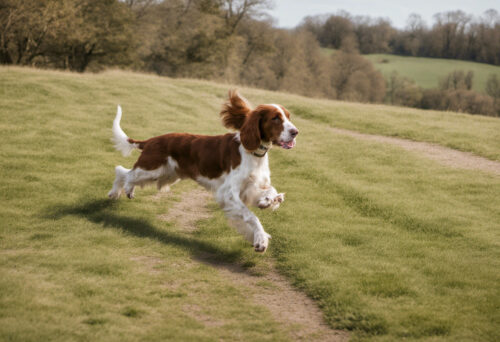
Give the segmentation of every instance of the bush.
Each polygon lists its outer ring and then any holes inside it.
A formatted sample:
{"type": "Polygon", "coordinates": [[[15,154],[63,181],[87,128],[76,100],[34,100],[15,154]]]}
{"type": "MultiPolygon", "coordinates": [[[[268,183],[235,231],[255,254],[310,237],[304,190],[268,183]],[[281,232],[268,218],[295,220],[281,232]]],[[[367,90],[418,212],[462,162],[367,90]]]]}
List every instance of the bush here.
{"type": "Polygon", "coordinates": [[[415,107],[419,107],[422,99],[422,88],[418,87],[414,82],[414,81],[407,78],[402,77],[396,72],[394,72],[389,79],[387,97],[388,101],[392,104],[404,106],[415,107]]]}
{"type": "Polygon", "coordinates": [[[493,98],[489,96],[480,94],[469,90],[442,90],[435,89],[431,90],[427,90],[423,91],[423,94],[420,107],[424,109],[429,109],[453,111],[458,112],[474,114],[482,114],[492,116],[496,115],[493,98]]]}
{"type": "Polygon", "coordinates": [[[493,98],[495,110],[497,116],[500,116],[500,82],[497,77],[496,75],[490,75],[487,81],[486,88],[486,90],[487,94],[493,98]]]}
{"type": "Polygon", "coordinates": [[[427,89],[422,91],[422,97],[420,105],[420,108],[425,109],[446,110],[447,104],[446,96],[443,96],[444,91],[437,89],[427,89]]]}
{"type": "Polygon", "coordinates": [[[440,80],[440,89],[445,90],[471,90],[473,85],[473,78],[474,74],[473,71],[468,71],[467,74],[461,70],[455,70],[440,80]]]}
{"type": "Polygon", "coordinates": [[[483,114],[492,116],[496,115],[492,97],[486,96],[472,91],[462,90],[455,90],[446,92],[448,102],[448,106],[447,110],[466,113],[477,114],[483,114]]]}

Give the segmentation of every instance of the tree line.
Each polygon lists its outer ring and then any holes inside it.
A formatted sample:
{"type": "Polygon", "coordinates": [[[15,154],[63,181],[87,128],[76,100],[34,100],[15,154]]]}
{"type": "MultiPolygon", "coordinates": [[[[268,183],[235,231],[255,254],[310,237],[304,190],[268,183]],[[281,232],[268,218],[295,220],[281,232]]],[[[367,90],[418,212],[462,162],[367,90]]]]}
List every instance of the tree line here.
{"type": "Polygon", "coordinates": [[[268,0],[70,0],[0,0],[0,63],[26,65],[67,69],[82,72],[87,70],[94,71],[110,66],[115,66],[156,73],[165,76],[209,79],[290,92],[311,96],[367,102],[381,102],[385,96],[383,76],[354,51],[342,53],[337,59],[329,58],[323,54],[313,34],[304,30],[286,30],[275,28],[272,19],[264,12],[272,3],[268,0]]]}
{"type": "MultiPolygon", "coordinates": [[[[412,105],[411,101],[401,102],[388,100],[400,96],[412,97],[405,92],[395,92],[393,88],[406,85],[407,81],[387,82],[371,63],[360,55],[366,41],[374,41],[378,44],[385,39],[363,38],[362,42],[353,34],[337,35],[338,51],[330,56],[323,53],[321,45],[337,47],[325,43],[326,36],[320,36],[306,23],[315,21],[308,17],[297,29],[289,30],[276,28],[266,12],[272,2],[267,0],[11,0],[0,0],[0,63],[64,69],[81,72],[97,71],[110,66],[150,72],[166,76],[208,79],[300,94],[308,96],[363,102],[388,102],[397,104],[412,105]]],[[[328,28],[334,32],[342,32],[342,25],[328,28]]],[[[363,30],[371,34],[376,32],[369,26],[363,30]]],[[[493,115],[491,111],[477,112],[476,105],[473,112],[493,115]]],[[[348,18],[343,16],[342,23],[348,23],[348,18]]],[[[471,111],[468,106],[460,111],[471,111]]],[[[376,33],[376,37],[385,35],[376,33]]]]}
{"type": "Polygon", "coordinates": [[[500,66],[500,15],[495,9],[489,9],[481,16],[475,17],[459,10],[434,14],[434,23],[429,27],[419,14],[410,14],[405,29],[397,29],[393,27],[388,19],[363,16],[353,16],[347,12],[341,11],[336,14],[305,17],[300,26],[315,35],[322,46],[339,49],[345,40],[353,40],[362,54],[379,53],[387,53],[410,56],[460,59],[492,64],[500,66]]]}
{"type": "MultiPolygon", "coordinates": [[[[394,28],[388,19],[363,16],[353,16],[344,10],[337,13],[305,17],[298,28],[314,35],[322,47],[344,50],[356,50],[364,54],[377,53],[386,53],[410,56],[459,59],[500,65],[500,15],[495,9],[489,9],[481,16],[476,18],[461,11],[453,11],[434,14],[434,24],[429,28],[419,14],[412,14],[408,17],[406,28],[401,30],[394,28]]],[[[491,75],[487,81],[486,95],[472,91],[473,73],[456,70],[441,80],[439,89],[425,89],[416,85],[414,81],[393,73],[386,82],[386,94],[385,101],[392,104],[428,109],[446,110],[495,116],[500,116],[500,85],[496,75],[491,75]]]]}

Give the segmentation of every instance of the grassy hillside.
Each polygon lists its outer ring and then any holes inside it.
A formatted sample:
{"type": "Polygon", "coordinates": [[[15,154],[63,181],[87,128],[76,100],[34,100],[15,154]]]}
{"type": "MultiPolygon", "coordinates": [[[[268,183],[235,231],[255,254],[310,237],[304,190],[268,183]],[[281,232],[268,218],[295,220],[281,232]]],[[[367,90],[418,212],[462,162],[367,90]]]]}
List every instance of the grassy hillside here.
{"type": "Polygon", "coordinates": [[[243,289],[226,282],[211,265],[200,258],[243,265],[257,275],[266,272],[267,260],[275,259],[280,270],[298,287],[318,301],[330,326],[351,331],[354,340],[385,341],[402,340],[467,341],[495,341],[500,339],[498,328],[500,248],[500,178],[486,173],[457,170],[440,165],[398,148],[333,134],[329,126],[436,142],[500,160],[500,119],[437,112],[309,99],[287,94],[250,89],[241,89],[253,104],[275,102],[288,106],[301,133],[295,150],[272,149],[270,159],[274,187],[288,195],[286,201],[277,212],[256,211],[273,238],[267,255],[256,255],[248,244],[228,226],[221,212],[212,203],[213,217],[198,222],[199,231],[188,234],[175,225],[158,218],[195,185],[183,182],[158,201],[152,189],[138,190],[135,200],[108,201],[106,195],[114,178],[114,165],[130,166],[135,159],[125,159],[110,146],[110,127],[118,102],[124,109],[122,127],[130,136],[138,139],[173,131],[214,134],[224,132],[217,114],[229,86],[194,80],[176,80],[123,72],[84,75],[13,68],[0,68],[0,127],[2,131],[0,181],[0,339],[16,341],[65,340],[203,340],[261,340],[270,341],[289,340],[289,334],[266,309],[251,302],[243,289]]]}
{"type": "Polygon", "coordinates": [[[414,80],[416,84],[424,88],[437,88],[441,79],[455,70],[474,71],[473,90],[484,93],[487,80],[491,74],[495,74],[500,78],[500,66],[496,66],[487,64],[466,61],[434,58],[414,57],[408,57],[385,54],[372,54],[364,56],[372,61],[377,69],[378,69],[387,77],[395,70],[401,75],[410,79],[414,80]]]}
{"type": "MultiPolygon", "coordinates": [[[[395,70],[401,75],[415,81],[416,84],[424,88],[437,88],[441,79],[456,70],[462,70],[467,73],[470,70],[474,72],[473,86],[473,90],[484,93],[487,80],[491,74],[495,74],[500,78],[500,66],[496,66],[487,64],[466,61],[434,58],[400,56],[388,54],[370,54],[363,56],[372,62],[377,69],[381,71],[387,79],[395,70]]],[[[334,50],[326,48],[322,50],[327,54],[331,54],[334,50]]]]}

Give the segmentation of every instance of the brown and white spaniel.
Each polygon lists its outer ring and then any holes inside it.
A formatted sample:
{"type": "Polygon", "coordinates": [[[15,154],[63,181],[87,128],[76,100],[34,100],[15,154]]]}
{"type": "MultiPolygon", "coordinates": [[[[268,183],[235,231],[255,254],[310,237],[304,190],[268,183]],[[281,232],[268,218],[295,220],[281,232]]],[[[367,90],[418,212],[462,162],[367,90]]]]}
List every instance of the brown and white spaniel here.
{"type": "Polygon", "coordinates": [[[286,149],[294,148],[298,130],[290,121],[290,114],[283,106],[275,104],[260,105],[253,110],[248,102],[235,91],[229,91],[229,98],[220,113],[224,126],[238,132],[215,136],[208,136],[183,133],[171,133],[141,141],[129,138],[120,127],[122,113],[119,105],[112,127],[114,147],[126,157],[135,148],[143,151],[131,170],[120,166],[115,167],[116,175],[112,190],[108,193],[109,197],[115,199],[119,198],[123,189],[129,199],[134,197],[134,189],[137,185],[142,186],[155,181],[159,190],[181,179],[190,178],[213,192],[215,198],[234,227],[253,244],[255,251],[264,252],[267,248],[270,235],[266,233],[258,218],[246,207],[251,205],[263,209],[268,208],[277,209],[284,200],[284,194],[278,193],[271,183],[267,152],[274,144],[286,149]]]}

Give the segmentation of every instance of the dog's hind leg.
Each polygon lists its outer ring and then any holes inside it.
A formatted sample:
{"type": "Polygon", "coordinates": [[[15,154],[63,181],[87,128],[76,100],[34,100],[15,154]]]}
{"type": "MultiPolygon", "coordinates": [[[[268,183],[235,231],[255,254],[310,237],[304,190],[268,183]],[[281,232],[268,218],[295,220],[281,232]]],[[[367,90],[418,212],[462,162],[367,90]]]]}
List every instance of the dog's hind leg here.
{"type": "Polygon", "coordinates": [[[157,187],[158,191],[164,192],[168,192],[171,186],[180,181],[180,178],[176,171],[178,164],[170,155],[167,159],[167,163],[164,167],[164,172],[162,176],[157,180],[157,187]]]}
{"type": "Polygon", "coordinates": [[[169,192],[170,186],[176,184],[181,178],[177,173],[178,165],[177,161],[170,156],[167,159],[167,163],[165,164],[163,169],[164,171],[161,177],[157,179],[157,187],[158,191],[165,192],[169,192]]]}
{"type": "Polygon", "coordinates": [[[152,170],[145,170],[138,167],[131,170],[126,174],[124,188],[127,197],[131,199],[134,198],[134,191],[136,186],[141,186],[141,187],[150,183],[156,182],[168,175],[166,166],[162,164],[162,166],[156,169],[152,170]]]}
{"type": "Polygon", "coordinates": [[[126,178],[127,173],[131,170],[125,168],[121,166],[117,166],[115,169],[115,173],[116,175],[115,180],[113,184],[113,188],[109,191],[108,196],[110,198],[114,199],[118,199],[120,196],[122,192],[126,178]]]}

